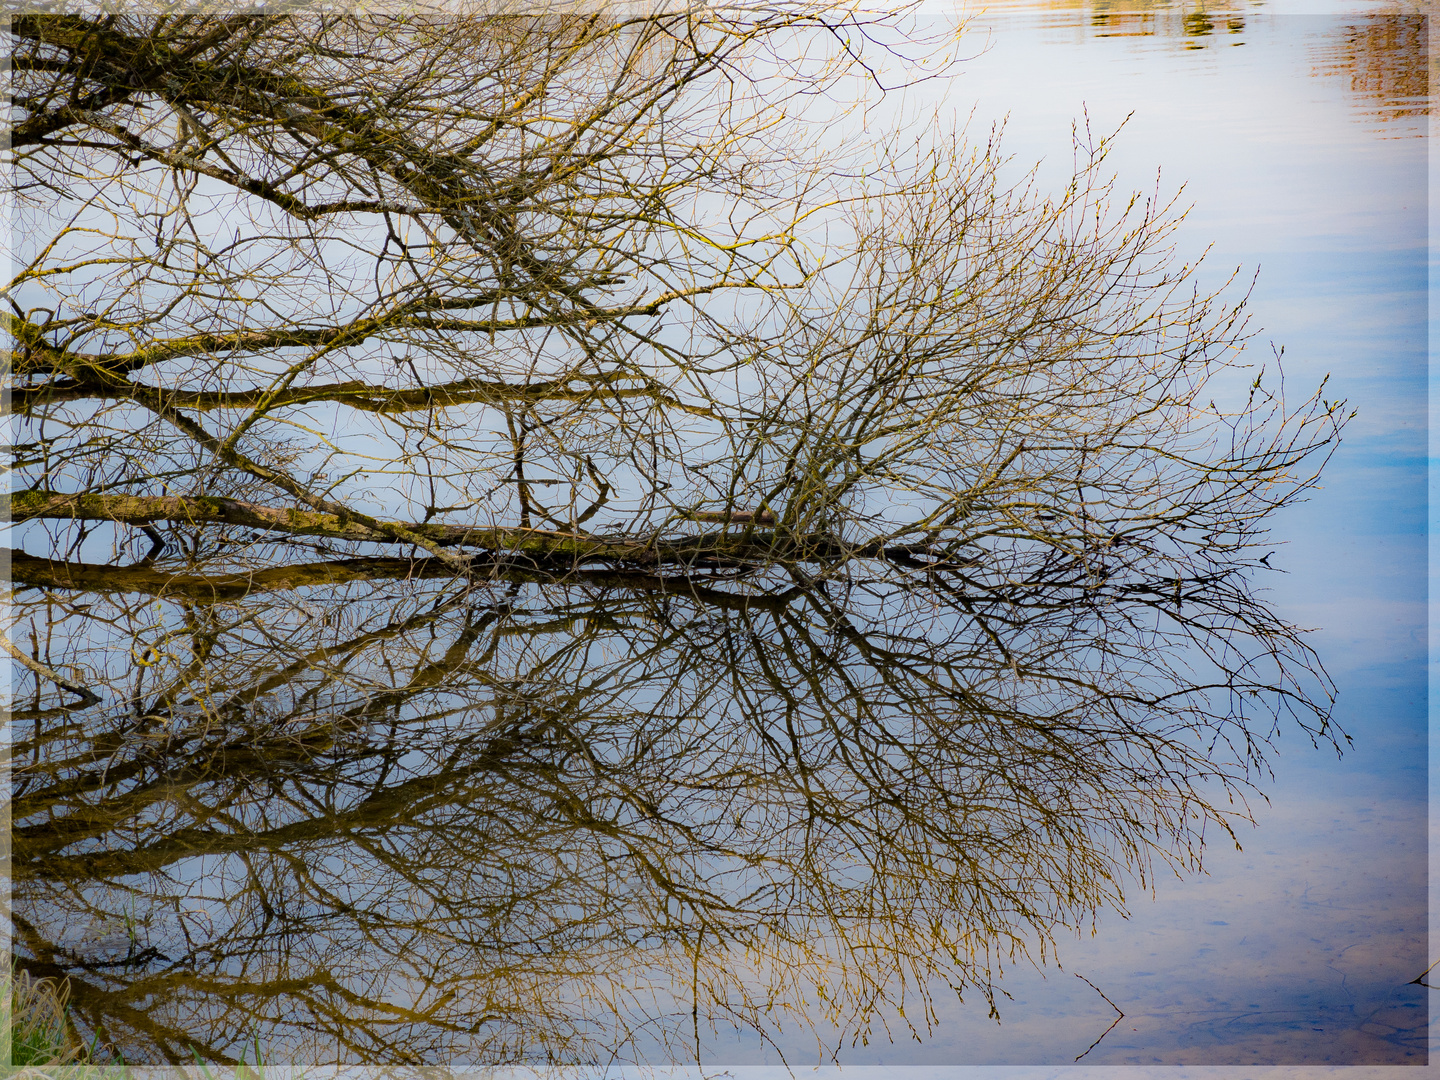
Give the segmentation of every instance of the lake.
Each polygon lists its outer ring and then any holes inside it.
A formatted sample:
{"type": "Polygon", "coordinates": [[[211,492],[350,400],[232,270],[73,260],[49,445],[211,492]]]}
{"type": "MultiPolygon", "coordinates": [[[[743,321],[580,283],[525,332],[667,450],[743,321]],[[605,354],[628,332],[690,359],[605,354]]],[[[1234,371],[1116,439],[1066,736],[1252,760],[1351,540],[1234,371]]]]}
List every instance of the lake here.
{"type": "MultiPolygon", "coordinates": [[[[121,590],[74,570],[20,594],[29,625],[144,701],[169,668],[225,704],[203,723],[137,707],[125,726],[18,696],[13,727],[15,949],[36,974],[72,977],[76,1018],[135,1063],[235,1062],[552,1067],[628,1076],[636,1061],[693,1075],[777,1076],[815,1070],[945,1077],[1234,1076],[1399,1076],[1428,1061],[1428,782],[1428,28],[1412,6],[1230,2],[1212,7],[1077,0],[996,4],[968,17],[957,77],[894,91],[863,117],[867,129],[930,114],[981,142],[1003,120],[1007,175],[1052,188],[1070,177],[1073,124],[1108,137],[1118,189],[1156,191],[1191,208],[1171,240],[1202,288],[1251,287],[1245,363],[1282,370],[1296,405],[1319,385],[1356,412],[1317,489],[1273,518],[1265,598],[1317,653],[1334,685],[1338,747],[1284,719],[1241,734],[1269,744],[1259,768],[1225,723],[1180,722],[1159,740],[1140,717],[1104,722],[991,655],[985,634],[931,617],[928,595],[866,581],[831,587],[796,576],[749,591],[590,575],[578,591],[522,566],[480,598],[448,587],[443,573],[347,564],[356,580],[163,579],[139,563],[121,590]],[[960,995],[922,959],[932,931],[960,995]]],[[[1143,645],[1113,655],[1067,636],[1060,606],[1027,624],[1071,683],[1145,659],[1143,645]]],[[[25,525],[11,545],[40,556],[44,534],[25,525]]],[[[60,574],[17,554],[15,574],[60,574]]]]}

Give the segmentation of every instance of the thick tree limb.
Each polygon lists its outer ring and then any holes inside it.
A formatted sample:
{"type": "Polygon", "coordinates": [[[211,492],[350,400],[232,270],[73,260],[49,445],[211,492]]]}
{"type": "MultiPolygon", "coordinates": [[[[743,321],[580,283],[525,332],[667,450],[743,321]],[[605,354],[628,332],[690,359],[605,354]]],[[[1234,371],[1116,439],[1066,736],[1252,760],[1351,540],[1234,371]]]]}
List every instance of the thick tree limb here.
{"type": "MultiPolygon", "coordinates": [[[[927,544],[892,545],[879,541],[846,548],[827,536],[789,537],[777,532],[748,529],[669,539],[604,537],[584,533],[519,527],[490,527],[417,523],[379,522],[390,534],[331,513],[270,507],[228,498],[74,494],[31,490],[12,495],[11,514],[14,522],[36,519],[109,521],[138,526],[164,520],[187,525],[231,525],[284,534],[363,542],[409,542],[405,533],[422,537],[427,545],[466,547],[525,556],[553,563],[610,562],[626,566],[754,566],[810,560],[836,561],[846,558],[883,558],[914,569],[950,570],[975,565],[974,560],[953,560],[926,564],[914,556],[933,554],[927,544]]],[[[732,526],[752,521],[753,515],[696,512],[688,516],[700,521],[728,518],[732,526]]],[[[302,575],[291,582],[284,575],[297,567],[275,568],[275,588],[313,583],[302,575]]],[[[471,560],[462,572],[485,574],[483,565],[471,560]]],[[[440,559],[450,576],[459,572],[454,564],[440,559]]],[[[375,564],[359,559],[354,566],[375,564]]]]}
{"type": "Polygon", "coordinates": [[[568,560],[607,560],[630,564],[682,563],[689,565],[708,560],[767,561],[795,552],[794,546],[766,533],[746,539],[744,533],[720,533],[669,541],[605,538],[586,534],[520,527],[486,527],[419,523],[379,522],[381,527],[395,530],[388,535],[358,521],[345,521],[337,514],[297,509],[280,509],[228,498],[73,494],[32,490],[11,496],[11,519],[17,522],[36,518],[109,521],[140,526],[163,520],[192,525],[236,525],[269,532],[367,542],[409,542],[407,532],[437,546],[457,546],[568,560]]]}
{"type": "MultiPolygon", "coordinates": [[[[454,569],[433,558],[420,559],[373,557],[290,565],[245,572],[198,574],[166,571],[143,565],[122,567],[38,558],[21,551],[9,551],[14,586],[91,592],[140,593],[209,602],[236,601],[255,593],[388,580],[456,579],[454,569]]],[[[682,595],[711,606],[729,609],[781,609],[801,590],[795,588],[779,594],[747,595],[707,586],[690,577],[658,575],[643,571],[531,568],[508,561],[477,565],[473,577],[519,583],[580,585],[682,595]]]]}
{"type": "Polygon", "coordinates": [[[655,385],[619,387],[612,384],[641,377],[620,373],[550,379],[529,383],[512,383],[468,378],[431,387],[394,388],[358,381],[274,390],[258,389],[223,391],[162,390],[108,378],[17,389],[12,392],[12,410],[26,416],[34,409],[64,402],[97,399],[119,400],[159,391],[172,406],[198,410],[292,407],[319,402],[333,402],[364,411],[386,414],[399,414],[422,409],[501,402],[588,401],[599,397],[624,400],[649,398],[658,405],[710,418],[719,418],[713,409],[686,404],[655,385]]]}

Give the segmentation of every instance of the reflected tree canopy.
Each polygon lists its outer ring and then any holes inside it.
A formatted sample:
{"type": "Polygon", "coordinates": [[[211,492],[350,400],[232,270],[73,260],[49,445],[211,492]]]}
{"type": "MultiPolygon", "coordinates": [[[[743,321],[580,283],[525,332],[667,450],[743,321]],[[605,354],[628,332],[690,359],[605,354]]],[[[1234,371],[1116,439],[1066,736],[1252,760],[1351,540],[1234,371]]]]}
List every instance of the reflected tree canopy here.
{"type": "Polygon", "coordinates": [[[1246,368],[1244,298],[1202,289],[1170,252],[1180,215],[1162,196],[1121,196],[1103,170],[1108,141],[1077,133],[1074,178],[1054,197],[1011,175],[994,139],[819,145],[786,107],[854,118],[875,57],[909,63],[902,13],[784,4],[745,12],[606,17],[24,16],[16,21],[15,185],[30,239],[8,293],[17,423],[12,655],[18,674],[12,745],[15,960],[36,976],[69,976],[76,1019],[130,1062],[235,1061],[258,1043],[270,1060],[477,1063],[695,1059],[711,1028],[816,1025],[826,1054],[898,1014],[923,1035],[938,987],[994,1002],[1005,966],[1039,961],[1160,868],[1197,869],[1206,837],[1225,836],[1281,722],[1335,742],[1320,662],[1257,592],[1271,516],[1314,483],[1345,416],[1320,394],[1287,404],[1275,372],[1246,368]]]}
{"type": "Polygon", "coordinates": [[[914,583],[812,578],[801,570],[766,590],[583,571],[561,585],[511,571],[488,583],[437,580],[311,588],[197,600],[194,588],[46,594],[29,608],[37,626],[83,617],[92,637],[77,657],[131,690],[123,708],[37,709],[14,746],[17,943],[36,972],[71,975],[77,1012],[133,1060],[238,1057],[255,1034],[305,1060],[600,1060],[630,1039],[685,1057],[696,1018],[767,1029],[803,1000],[855,1033],[900,986],[922,999],[935,978],[988,995],[1001,967],[1122,900],[1122,882],[1159,861],[1193,868],[1204,823],[1226,822],[1258,746],[1255,723],[1220,696],[1153,661],[1157,638],[1106,626],[1106,603],[1078,604],[1063,580],[1006,596],[963,569],[917,574],[914,583]]]}

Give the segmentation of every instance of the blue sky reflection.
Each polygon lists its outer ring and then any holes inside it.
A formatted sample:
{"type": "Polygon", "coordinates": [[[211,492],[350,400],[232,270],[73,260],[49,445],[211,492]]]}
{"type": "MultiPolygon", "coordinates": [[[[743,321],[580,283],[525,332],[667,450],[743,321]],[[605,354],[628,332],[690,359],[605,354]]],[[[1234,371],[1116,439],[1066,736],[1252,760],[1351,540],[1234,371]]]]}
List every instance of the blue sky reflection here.
{"type": "MultiPolygon", "coordinates": [[[[930,85],[911,91],[901,109],[970,118],[971,137],[1004,120],[1006,149],[1020,171],[1039,161],[1042,184],[1068,168],[1071,124],[1087,117],[1097,136],[1126,124],[1111,159],[1125,188],[1185,187],[1182,204],[1194,203],[1180,239],[1186,259],[1209,249],[1201,283],[1217,284],[1238,265],[1246,282],[1255,271],[1253,363],[1266,362],[1277,345],[1297,398],[1328,373],[1330,394],[1359,410],[1319,492],[1276,522],[1276,563],[1288,572],[1267,582],[1284,615],[1308,628],[1339,689],[1336,716],[1355,743],[1341,761],[1290,732],[1280,735],[1251,829],[1241,829],[1242,852],[1218,838],[1207,856],[1207,877],[1159,880],[1153,896],[1132,893],[1129,920],[1106,914],[1094,938],[1060,943],[1063,970],[1011,970],[999,1026],[983,1007],[937,997],[940,1021],[929,1040],[858,1045],[841,1058],[848,1065],[1067,1065],[1116,1017],[1084,975],[1127,1014],[1073,1073],[1112,1076],[1103,1066],[1276,1065],[1338,1066],[1423,1064],[1427,1045],[1424,990],[1409,983],[1426,967],[1426,654],[1427,118],[1414,100],[1383,95],[1413,92],[1415,63],[1378,90],[1343,53],[1361,31],[1413,48],[1416,23],[1397,8],[1331,6],[1327,14],[1297,13],[1295,4],[1227,5],[1233,20],[1198,43],[1182,29],[1197,6],[999,4],[973,17],[967,35],[984,46],[939,99],[930,85]]],[[[738,1065],[776,1060],[773,1050],[726,1038],[713,1043],[713,1061],[738,1065]]],[[[791,1064],[814,1060],[796,1041],[791,1064]]]]}

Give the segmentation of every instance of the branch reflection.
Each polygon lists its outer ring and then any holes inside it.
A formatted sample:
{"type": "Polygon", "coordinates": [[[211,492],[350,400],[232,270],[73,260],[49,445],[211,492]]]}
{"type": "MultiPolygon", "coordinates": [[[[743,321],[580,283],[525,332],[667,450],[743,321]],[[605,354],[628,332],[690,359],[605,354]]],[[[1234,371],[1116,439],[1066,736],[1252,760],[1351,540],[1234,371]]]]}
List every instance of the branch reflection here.
{"type": "MultiPolygon", "coordinates": [[[[1244,815],[1243,795],[1278,712],[1299,706],[1322,738],[1325,712],[1290,678],[1308,662],[1281,634],[1270,643],[1271,675],[1209,641],[1212,676],[1168,657],[1207,617],[1166,597],[1117,609],[1095,583],[1056,565],[1017,586],[958,564],[880,579],[815,577],[797,568],[741,584],[497,564],[489,581],[437,580],[434,564],[411,563],[407,580],[388,580],[404,560],[363,560],[372,578],[293,588],[285,580],[199,599],[195,582],[134,570],[48,564],[48,586],[20,592],[16,641],[49,627],[48,667],[102,690],[102,704],[77,708],[43,679],[17,722],[14,749],[14,901],[18,964],[38,976],[69,976],[76,1019],[131,1062],[237,1061],[258,1042],[270,1060],[366,1062],[587,1062],[694,1059],[713,1025],[766,1033],[794,1018],[855,1039],[893,1002],[923,1031],[932,987],[947,984],[992,1003],[1005,965],[1048,958],[1059,936],[1085,926],[1160,862],[1195,869],[1204,832],[1244,815]]],[[[17,579],[45,576],[17,561],[17,579]]]]}

